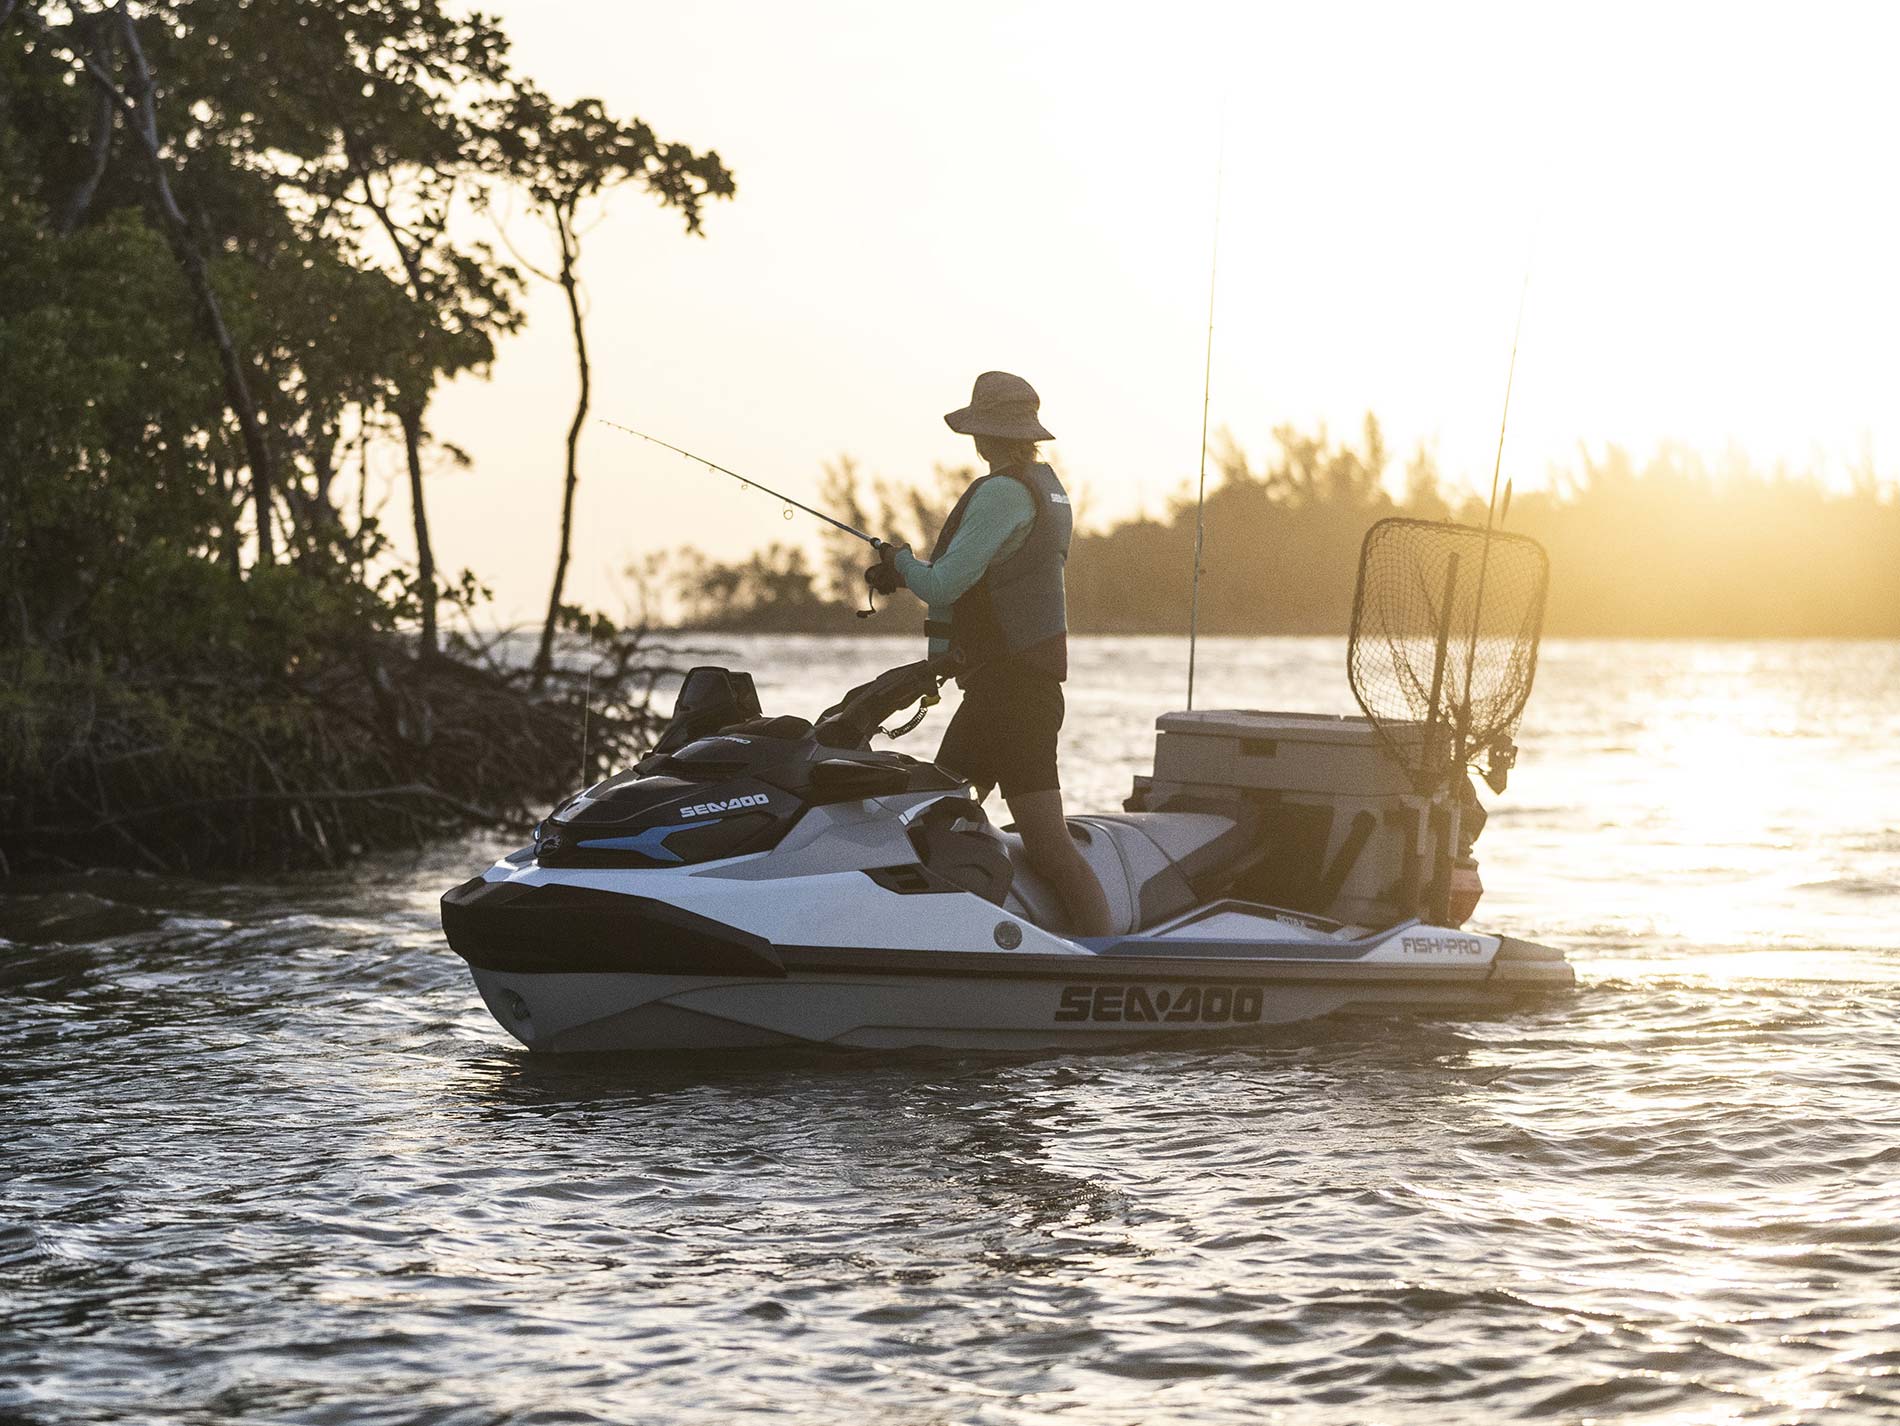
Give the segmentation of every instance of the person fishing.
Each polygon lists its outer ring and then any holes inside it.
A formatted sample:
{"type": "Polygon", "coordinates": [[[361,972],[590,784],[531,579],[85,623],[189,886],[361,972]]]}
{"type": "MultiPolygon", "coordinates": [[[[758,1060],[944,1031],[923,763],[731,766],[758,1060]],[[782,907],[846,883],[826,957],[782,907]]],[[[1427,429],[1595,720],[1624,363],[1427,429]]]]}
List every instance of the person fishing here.
{"type": "Polygon", "coordinates": [[[1066,709],[1061,685],[1068,675],[1064,568],[1073,530],[1068,496],[1051,467],[1038,459],[1037,442],[1055,439],[1039,420],[1039,397],[1028,381],[1007,372],[990,371],[977,376],[969,404],[944,416],[949,429],[971,437],[989,472],[971,483],[948,516],[927,560],[917,557],[907,545],[876,541],[880,561],[865,573],[871,587],[886,596],[905,586],[928,605],[926,629],[932,655],[955,649],[964,656],[963,700],[944,736],[935,762],[973,784],[981,798],[998,785],[1018,828],[1030,866],[1059,892],[1076,935],[1110,935],[1109,909],[1101,886],[1071,838],[1065,820],[1057,763],[1057,740],[1066,709]]]}

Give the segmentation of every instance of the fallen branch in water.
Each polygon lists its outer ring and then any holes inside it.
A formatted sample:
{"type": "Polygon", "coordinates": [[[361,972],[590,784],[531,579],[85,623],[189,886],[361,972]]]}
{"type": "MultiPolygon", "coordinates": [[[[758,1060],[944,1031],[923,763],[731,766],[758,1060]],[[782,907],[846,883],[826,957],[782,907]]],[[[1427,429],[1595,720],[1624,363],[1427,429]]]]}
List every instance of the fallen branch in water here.
{"type": "Polygon", "coordinates": [[[0,669],[0,863],[14,874],[52,867],[119,865],[170,873],[332,866],[375,848],[414,845],[469,829],[528,828],[560,797],[628,762],[649,744],[660,722],[651,705],[655,688],[681,671],[640,633],[593,624],[569,642],[539,691],[491,647],[419,661],[394,639],[357,641],[277,677],[135,674],[23,659],[0,669]]]}
{"type": "Polygon", "coordinates": [[[507,820],[497,813],[456,799],[427,784],[415,783],[385,788],[236,794],[191,799],[136,809],[94,821],[90,826],[40,827],[23,829],[28,835],[86,836],[144,818],[212,808],[251,805],[331,802],[421,797],[442,803],[475,825],[501,826],[507,820]]]}

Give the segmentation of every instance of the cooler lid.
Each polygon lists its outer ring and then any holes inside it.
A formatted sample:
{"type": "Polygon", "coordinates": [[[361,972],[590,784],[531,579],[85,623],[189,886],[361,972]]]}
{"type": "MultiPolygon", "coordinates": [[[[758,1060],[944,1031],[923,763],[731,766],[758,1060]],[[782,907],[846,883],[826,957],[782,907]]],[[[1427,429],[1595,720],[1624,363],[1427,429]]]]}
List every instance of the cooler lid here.
{"type": "MultiPolygon", "coordinates": [[[[1364,716],[1300,712],[1249,710],[1196,710],[1164,713],[1157,718],[1156,727],[1162,733],[1356,745],[1370,745],[1379,737],[1370,720],[1364,716]]],[[[1418,736],[1421,729],[1416,724],[1399,732],[1399,737],[1418,736]]]]}

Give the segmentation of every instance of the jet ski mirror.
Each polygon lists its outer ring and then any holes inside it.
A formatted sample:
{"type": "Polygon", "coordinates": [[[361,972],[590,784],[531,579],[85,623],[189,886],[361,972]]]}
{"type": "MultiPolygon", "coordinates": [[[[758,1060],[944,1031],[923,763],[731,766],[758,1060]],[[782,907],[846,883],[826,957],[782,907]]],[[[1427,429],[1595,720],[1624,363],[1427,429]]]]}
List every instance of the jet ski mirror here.
{"type": "Polygon", "coordinates": [[[841,758],[827,758],[814,763],[810,769],[810,788],[814,800],[822,802],[858,800],[890,795],[907,790],[910,784],[909,772],[904,767],[858,762],[841,758]]]}
{"type": "Polygon", "coordinates": [[[758,719],[762,712],[751,674],[713,666],[698,666],[688,671],[677,695],[673,716],[654,748],[655,753],[668,754],[693,741],[737,723],[758,719]]]}

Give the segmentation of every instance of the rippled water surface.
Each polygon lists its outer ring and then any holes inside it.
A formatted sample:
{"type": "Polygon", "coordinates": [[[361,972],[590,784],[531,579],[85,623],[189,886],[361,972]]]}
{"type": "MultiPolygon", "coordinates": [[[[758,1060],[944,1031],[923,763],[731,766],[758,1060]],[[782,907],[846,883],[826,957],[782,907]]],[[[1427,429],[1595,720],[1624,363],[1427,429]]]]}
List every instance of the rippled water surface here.
{"type": "MultiPolygon", "coordinates": [[[[1549,644],[1515,776],[1479,846],[1489,891],[1477,923],[1561,945],[1581,971],[1576,996],[1488,1021],[1347,1021],[1263,1032],[1245,1041],[1091,1056],[946,1057],[795,1054],[650,1061],[529,1059],[493,1024],[437,932],[434,899],[500,846],[471,843],[287,884],[206,886],[105,875],[11,889],[0,901],[0,1422],[715,1422],[754,1416],[829,1422],[1469,1421],[1850,1422],[1900,1418],[1900,646],[1549,644]]],[[[1152,718],[1180,697],[1178,645],[1106,639],[1079,645],[1064,754],[1072,807],[1114,805],[1150,755],[1152,718]]],[[[1204,643],[1201,704],[1349,710],[1335,640],[1204,643]]],[[[847,683],[911,652],[894,643],[749,642],[769,711],[814,712],[847,683]]]]}

